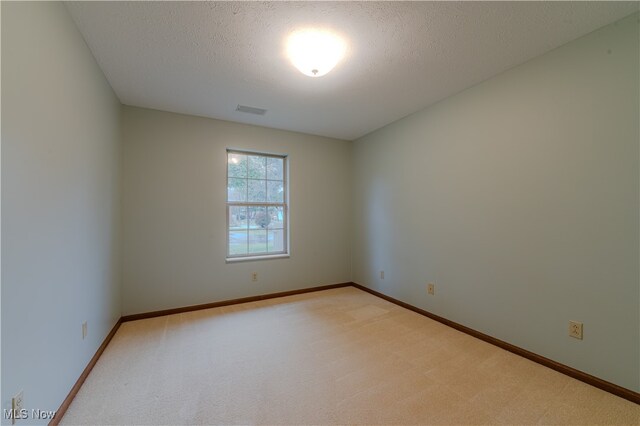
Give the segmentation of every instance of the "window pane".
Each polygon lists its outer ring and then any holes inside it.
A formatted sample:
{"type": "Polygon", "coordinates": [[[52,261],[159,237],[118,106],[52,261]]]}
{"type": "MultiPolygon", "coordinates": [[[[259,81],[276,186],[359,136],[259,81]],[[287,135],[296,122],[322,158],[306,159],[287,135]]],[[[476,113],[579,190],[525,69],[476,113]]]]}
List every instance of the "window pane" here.
{"type": "Polygon", "coordinates": [[[248,177],[254,179],[266,179],[266,165],[267,157],[259,156],[248,156],[248,165],[249,163],[248,172],[248,177]]]}
{"type": "Polygon", "coordinates": [[[284,207],[269,207],[268,209],[269,217],[270,221],[268,225],[269,229],[282,229],[284,224],[284,207]]]}
{"type": "Polygon", "coordinates": [[[248,226],[247,211],[246,207],[230,206],[229,211],[229,230],[246,230],[248,226]]]}
{"type": "Polygon", "coordinates": [[[246,201],[247,193],[247,180],[243,179],[233,178],[228,178],[228,201],[246,201]]]}
{"type": "Polygon", "coordinates": [[[257,154],[227,151],[227,211],[228,255],[232,257],[257,256],[282,253],[286,252],[287,243],[285,239],[287,218],[285,176],[287,163],[285,158],[257,154]],[[264,206],[267,202],[273,206],[264,206]]]}
{"type": "Polygon", "coordinates": [[[283,202],[284,193],[283,182],[281,181],[267,181],[267,198],[269,202],[283,202]]]}
{"type": "Polygon", "coordinates": [[[280,229],[281,230],[268,230],[268,251],[271,253],[276,252],[280,252],[284,251],[284,230],[280,229]]]}
{"type": "Polygon", "coordinates": [[[266,202],[267,198],[266,197],[266,180],[248,180],[249,189],[248,202],[266,202]]]}
{"type": "Polygon", "coordinates": [[[247,231],[229,231],[229,255],[238,255],[247,254],[247,248],[248,235],[247,231]]]}
{"type": "Polygon", "coordinates": [[[247,156],[242,154],[228,153],[228,177],[247,178],[247,156]]]}
{"type": "Polygon", "coordinates": [[[270,222],[270,218],[267,214],[267,207],[249,207],[249,229],[264,229],[268,226],[270,222]]]}
{"type": "Polygon", "coordinates": [[[267,179],[274,180],[283,180],[283,164],[284,160],[282,158],[278,158],[268,157],[267,160],[267,179]]]}
{"type": "Polygon", "coordinates": [[[267,230],[250,230],[249,233],[249,253],[263,253],[267,252],[267,230]]]}

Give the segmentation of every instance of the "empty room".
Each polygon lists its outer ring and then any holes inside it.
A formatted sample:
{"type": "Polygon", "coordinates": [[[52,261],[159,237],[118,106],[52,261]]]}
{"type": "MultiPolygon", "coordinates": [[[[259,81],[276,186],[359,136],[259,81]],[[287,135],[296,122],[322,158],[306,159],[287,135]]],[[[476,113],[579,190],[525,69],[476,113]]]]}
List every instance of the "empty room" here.
{"type": "Polygon", "coordinates": [[[597,424],[640,425],[640,2],[1,2],[1,425],[348,425],[574,425],[597,424]]]}

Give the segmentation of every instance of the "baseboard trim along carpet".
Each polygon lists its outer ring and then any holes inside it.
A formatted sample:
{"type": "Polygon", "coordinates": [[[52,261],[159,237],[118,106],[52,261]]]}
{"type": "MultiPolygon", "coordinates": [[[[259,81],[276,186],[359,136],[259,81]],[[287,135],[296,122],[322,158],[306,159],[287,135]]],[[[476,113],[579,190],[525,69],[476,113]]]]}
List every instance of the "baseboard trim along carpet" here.
{"type": "Polygon", "coordinates": [[[116,323],[97,350],[85,368],[65,399],[63,401],[52,420],[49,422],[49,426],[57,426],[88,376],[107,346],[114,336],[122,323],[122,317],[116,323]]]}
{"type": "Polygon", "coordinates": [[[252,302],[269,299],[313,292],[327,290],[344,287],[351,286],[351,282],[342,283],[295,290],[261,295],[228,300],[196,305],[157,311],[128,315],[122,317],[122,322],[125,322],[162,316],[199,310],[252,302]]]}
{"type": "Polygon", "coordinates": [[[620,397],[640,405],[640,393],[630,390],[537,354],[480,332],[397,299],[357,283],[351,282],[342,283],[288,291],[215,302],[157,311],[128,315],[121,317],[107,336],[78,379],[56,413],[49,426],[57,426],[85,380],[120,326],[124,322],[213,308],[257,301],[339,288],[352,286],[424,316],[515,354],[620,397]]]}
{"type": "Polygon", "coordinates": [[[434,320],[479,339],[554,370],[615,395],[640,405],[640,393],[638,393],[568,366],[493,337],[480,332],[422,309],[401,301],[372,289],[356,283],[351,283],[354,287],[434,320]]]}

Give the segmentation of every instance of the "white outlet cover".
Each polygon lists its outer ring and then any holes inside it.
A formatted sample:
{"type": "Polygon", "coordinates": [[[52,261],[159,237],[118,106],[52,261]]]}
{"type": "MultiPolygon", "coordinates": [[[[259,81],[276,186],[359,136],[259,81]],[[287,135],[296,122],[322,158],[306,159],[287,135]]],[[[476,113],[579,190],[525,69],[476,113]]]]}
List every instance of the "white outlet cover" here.
{"type": "Polygon", "coordinates": [[[569,321],[569,336],[578,339],[582,340],[583,338],[583,323],[575,321],[569,321]]]}
{"type": "Polygon", "coordinates": [[[24,403],[23,405],[24,399],[24,391],[21,390],[15,397],[16,401],[17,408],[21,409],[24,408],[24,403]]]}
{"type": "Polygon", "coordinates": [[[12,408],[17,411],[23,410],[24,406],[24,391],[22,390],[17,394],[16,394],[12,400],[12,408]]]}
{"type": "Polygon", "coordinates": [[[14,415],[12,418],[11,424],[15,424],[16,423],[16,419],[15,415],[20,415],[21,410],[25,409],[24,408],[24,391],[22,390],[12,398],[11,402],[12,404],[12,408],[14,415]]]}

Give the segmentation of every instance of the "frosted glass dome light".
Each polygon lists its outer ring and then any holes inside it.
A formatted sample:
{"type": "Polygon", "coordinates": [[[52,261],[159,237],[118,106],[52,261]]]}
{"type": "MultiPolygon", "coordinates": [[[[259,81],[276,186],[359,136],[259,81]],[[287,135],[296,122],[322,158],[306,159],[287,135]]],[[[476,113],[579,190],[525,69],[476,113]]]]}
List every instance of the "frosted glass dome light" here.
{"type": "Polygon", "coordinates": [[[328,31],[313,29],[297,30],[291,34],[287,41],[287,54],[293,65],[304,74],[311,77],[321,77],[331,71],[344,56],[346,51],[346,44],[340,37],[328,31]]]}

